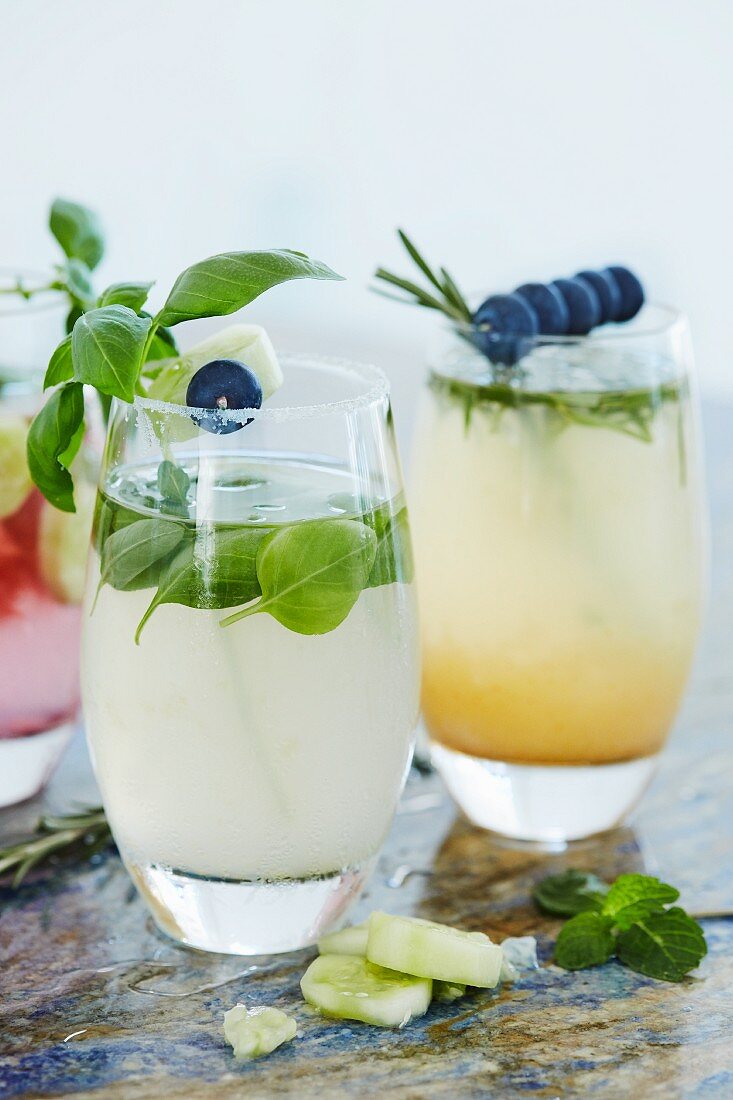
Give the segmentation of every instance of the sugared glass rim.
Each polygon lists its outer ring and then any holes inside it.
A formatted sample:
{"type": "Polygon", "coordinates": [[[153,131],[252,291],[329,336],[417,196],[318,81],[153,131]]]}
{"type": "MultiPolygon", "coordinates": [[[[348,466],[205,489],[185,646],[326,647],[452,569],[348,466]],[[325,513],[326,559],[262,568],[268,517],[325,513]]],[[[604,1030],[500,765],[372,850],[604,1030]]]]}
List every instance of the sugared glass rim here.
{"type": "MultiPolygon", "coordinates": [[[[249,420],[280,422],[291,420],[308,419],[336,414],[347,415],[388,399],[390,390],[388,378],[382,369],[371,364],[361,363],[343,358],[296,353],[278,356],[285,373],[289,366],[310,368],[326,373],[339,374],[362,381],[365,388],[353,397],[316,403],[274,407],[265,405],[259,409],[237,409],[215,410],[223,423],[239,421],[245,417],[249,420]]],[[[212,410],[171,403],[137,395],[132,406],[148,412],[171,416],[211,415],[212,410]]]]}
{"type": "MultiPolygon", "coordinates": [[[[656,302],[647,302],[636,317],[627,322],[609,323],[600,326],[586,335],[528,335],[520,334],[519,338],[533,346],[572,345],[612,343],[658,337],[670,334],[678,327],[681,331],[687,324],[686,314],[677,308],[656,302]],[[655,323],[651,319],[655,314],[657,318],[655,323]]],[[[447,328],[462,335],[466,335],[478,332],[491,333],[491,325],[475,325],[456,321],[447,323],[447,328]]],[[[512,334],[499,333],[496,337],[504,339],[512,334]]],[[[482,353],[476,348],[477,354],[482,353]]]]}
{"type": "Polygon", "coordinates": [[[43,272],[37,269],[1,267],[0,272],[0,314],[0,319],[18,317],[33,313],[68,310],[68,302],[63,292],[47,288],[46,284],[53,276],[48,272],[43,272]],[[33,297],[27,300],[16,288],[19,280],[28,284],[28,289],[33,291],[33,297]]]}

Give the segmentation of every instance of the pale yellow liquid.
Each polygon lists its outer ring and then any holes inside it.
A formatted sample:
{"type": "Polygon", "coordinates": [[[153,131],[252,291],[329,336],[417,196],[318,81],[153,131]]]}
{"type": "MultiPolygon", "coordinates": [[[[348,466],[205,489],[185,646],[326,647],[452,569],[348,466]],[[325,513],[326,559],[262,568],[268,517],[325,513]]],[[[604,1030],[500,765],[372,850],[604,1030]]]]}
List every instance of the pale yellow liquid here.
{"type": "Polygon", "coordinates": [[[698,630],[701,596],[701,537],[700,494],[687,409],[676,400],[665,402],[654,414],[651,443],[606,428],[573,424],[561,428],[554,413],[543,406],[474,409],[468,429],[462,408],[446,394],[430,391],[424,396],[413,465],[412,515],[423,640],[423,712],[431,735],[446,746],[481,758],[526,763],[583,764],[623,761],[656,753],[666,738],[684,687],[698,630]]]}

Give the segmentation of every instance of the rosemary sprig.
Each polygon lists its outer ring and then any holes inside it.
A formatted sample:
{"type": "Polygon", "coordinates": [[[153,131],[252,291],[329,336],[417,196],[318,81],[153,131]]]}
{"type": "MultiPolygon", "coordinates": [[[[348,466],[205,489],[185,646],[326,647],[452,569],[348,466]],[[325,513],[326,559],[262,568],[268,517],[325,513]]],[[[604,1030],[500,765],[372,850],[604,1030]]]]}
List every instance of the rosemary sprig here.
{"type": "Polygon", "coordinates": [[[409,256],[428,281],[432,289],[428,290],[409,280],[394,274],[381,267],[376,270],[375,278],[404,291],[407,297],[390,294],[386,294],[378,288],[372,288],[375,292],[398,301],[436,310],[443,313],[453,321],[462,324],[470,324],[472,320],[472,313],[463,295],[446,269],[441,267],[437,275],[402,229],[398,229],[398,235],[409,256]]]}
{"type": "Polygon", "coordinates": [[[47,859],[64,851],[72,851],[81,858],[88,859],[108,845],[111,840],[111,834],[104,811],[101,807],[85,807],[80,811],[62,815],[43,815],[39,821],[34,835],[27,839],[0,849],[0,878],[13,871],[12,886],[17,888],[31,869],[47,859]]]}

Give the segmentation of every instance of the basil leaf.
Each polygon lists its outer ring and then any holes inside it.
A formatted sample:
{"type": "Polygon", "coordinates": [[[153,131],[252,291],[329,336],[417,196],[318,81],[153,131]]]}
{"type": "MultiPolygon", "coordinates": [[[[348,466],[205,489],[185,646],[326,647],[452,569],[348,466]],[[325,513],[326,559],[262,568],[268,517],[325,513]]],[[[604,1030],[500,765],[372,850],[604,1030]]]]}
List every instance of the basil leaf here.
{"type": "Polygon", "coordinates": [[[600,911],[603,906],[604,896],[609,888],[600,879],[590,873],[571,868],[560,874],[546,877],[533,889],[533,898],[540,909],[549,914],[564,916],[572,916],[585,911],[600,911]]]}
{"type": "Polygon", "coordinates": [[[303,522],[274,532],[263,542],[257,557],[257,574],[263,595],[258,603],[222,620],[220,625],[226,626],[252,614],[267,612],[287,628],[302,634],[322,634],[333,630],[346,618],[367,582],[376,556],[377,539],[372,529],[359,521],[340,519],[303,522]]]}
{"type": "Polygon", "coordinates": [[[84,304],[92,301],[94,294],[90,279],[90,271],[87,265],[80,259],[72,258],[67,261],[65,273],[67,287],[72,296],[84,304]]]}
{"type": "Polygon", "coordinates": [[[119,305],[110,305],[87,311],[75,324],[72,335],[72,350],[75,377],[78,381],[90,384],[102,392],[131,403],[135,395],[135,387],[151,322],[148,318],[140,318],[129,308],[119,305]]]}
{"type": "Polygon", "coordinates": [[[619,934],[616,941],[616,953],[621,961],[634,970],[651,977],[672,982],[680,981],[688,972],[697,967],[707,952],[707,945],[700,925],[679,907],[674,907],[668,910],[650,915],[619,934]]]}
{"type": "Polygon", "coordinates": [[[186,530],[179,524],[166,520],[154,518],[145,518],[137,520],[109,535],[102,545],[99,589],[106,583],[121,591],[131,591],[154,586],[158,581],[164,559],[182,542],[186,530]]]}
{"type": "MultiPolygon", "coordinates": [[[[159,326],[156,330],[150,343],[146,356],[146,363],[154,361],[178,357],[179,353],[175,338],[168,328],[159,326]]],[[[141,309],[140,315],[152,319],[152,315],[141,309]]],[[[154,377],[153,371],[149,370],[144,372],[147,377],[154,377]]]]}
{"type": "Polygon", "coordinates": [[[604,900],[603,912],[614,920],[615,925],[622,929],[627,929],[634,923],[663,910],[665,906],[679,899],[679,891],[654,877],[638,874],[621,874],[614,882],[604,900]]]}
{"type": "Polygon", "coordinates": [[[77,320],[82,316],[84,311],[77,305],[73,305],[67,315],[65,322],[65,332],[70,335],[77,320]]]}
{"type": "Polygon", "coordinates": [[[71,343],[71,334],[67,334],[53,353],[45,374],[43,386],[44,390],[72,379],[74,371],[71,343]]]}
{"type": "Polygon", "coordinates": [[[104,240],[99,220],[94,212],[80,204],[57,198],[52,204],[49,221],[51,231],[67,257],[80,259],[92,270],[99,264],[104,252],[104,240]]]}
{"type": "Polygon", "coordinates": [[[201,526],[196,529],[196,537],[187,541],[167,566],[160,578],[158,590],[137,627],[135,640],[138,645],[142,630],[156,608],[164,604],[174,603],[198,609],[221,609],[251,602],[261,594],[256,565],[258,549],[270,532],[253,528],[220,529],[201,526]]]}
{"type": "Polygon", "coordinates": [[[568,920],[559,933],[556,943],[554,957],[555,961],[560,967],[570,970],[582,969],[607,962],[614,955],[615,943],[611,929],[613,922],[610,918],[595,912],[583,912],[568,920]]]}
{"type": "Polygon", "coordinates": [[[84,419],[83,388],[78,382],[70,382],[55,391],[34,418],[30,426],[27,441],[27,460],[32,479],[48,501],[63,511],[75,512],[72,478],[61,457],[70,449],[84,419]]]}
{"type": "Polygon", "coordinates": [[[375,513],[373,519],[366,515],[365,520],[374,530],[378,540],[375,560],[367,582],[367,587],[372,588],[397,582],[410,583],[414,575],[414,567],[407,510],[405,506],[394,515],[387,510],[375,513]]]}
{"type": "Polygon", "coordinates": [[[150,290],[153,285],[152,282],[137,283],[129,282],[114,283],[104,290],[97,300],[98,307],[116,304],[125,306],[137,313],[141,310],[147,299],[150,290]]]}
{"type": "Polygon", "coordinates": [[[311,260],[302,253],[286,250],[235,252],[219,254],[193,265],[179,275],[158,318],[163,326],[173,326],[188,319],[227,315],[236,311],[256,299],[260,294],[274,286],[290,280],[308,278],[323,280],[338,280],[342,278],[324,264],[311,260]]]}
{"type": "Polygon", "coordinates": [[[169,460],[163,460],[159,465],[157,477],[157,485],[164,502],[163,511],[174,509],[178,513],[188,517],[189,505],[188,494],[191,482],[189,477],[183,469],[169,460]]]}

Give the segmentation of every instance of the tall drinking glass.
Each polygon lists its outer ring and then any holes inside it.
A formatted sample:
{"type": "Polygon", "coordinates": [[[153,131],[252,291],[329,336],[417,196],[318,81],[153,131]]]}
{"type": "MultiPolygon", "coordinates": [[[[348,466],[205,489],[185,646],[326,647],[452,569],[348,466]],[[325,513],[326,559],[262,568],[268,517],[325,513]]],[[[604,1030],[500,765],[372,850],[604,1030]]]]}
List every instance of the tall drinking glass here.
{"type": "Polygon", "coordinates": [[[470,332],[450,334],[435,356],[421,409],[414,460],[413,514],[424,648],[423,708],[435,762],[457,802],[473,822],[509,837],[558,843],[608,829],[624,818],[647,785],[678,708],[697,636],[701,605],[704,514],[696,408],[690,380],[691,360],[687,323],[676,311],[648,306],[634,323],[601,329],[587,338],[543,337],[524,341],[514,366],[497,366],[472,346],[470,332]]]}
{"type": "Polygon", "coordinates": [[[214,413],[142,399],[113,405],[97,507],[83,639],[83,693],[89,744],[109,821],[126,866],[162,931],[198,948],[241,954],[284,951],[308,944],[339,923],[362,887],[387,834],[408,767],[419,696],[418,644],[409,533],[385,377],[373,368],[297,358],[283,360],[286,383],[264,410],[214,413]],[[217,433],[199,429],[191,418],[212,426],[212,418],[225,418],[217,433]]]}
{"type": "MultiPolygon", "coordinates": [[[[16,272],[6,278],[0,272],[0,807],[16,803],[36,794],[49,777],[71,735],[79,704],[79,640],[85,567],[94,496],[90,483],[84,483],[84,467],[89,461],[89,449],[83,449],[76,462],[79,485],[76,514],[61,513],[52,507],[33,486],[26,460],[26,439],[30,421],[42,403],[41,381],[52,349],[61,337],[68,303],[60,294],[45,293],[26,300],[11,291],[17,283],[16,272]]],[[[25,282],[42,281],[26,273],[25,282]]]]}

